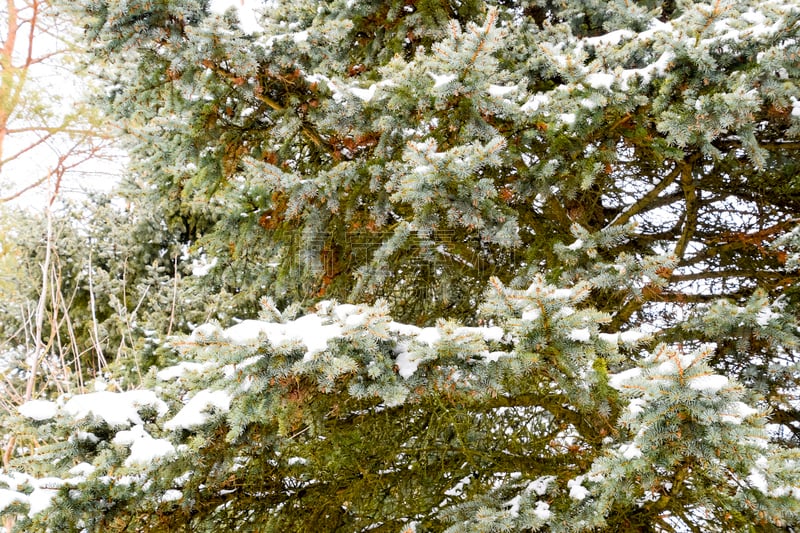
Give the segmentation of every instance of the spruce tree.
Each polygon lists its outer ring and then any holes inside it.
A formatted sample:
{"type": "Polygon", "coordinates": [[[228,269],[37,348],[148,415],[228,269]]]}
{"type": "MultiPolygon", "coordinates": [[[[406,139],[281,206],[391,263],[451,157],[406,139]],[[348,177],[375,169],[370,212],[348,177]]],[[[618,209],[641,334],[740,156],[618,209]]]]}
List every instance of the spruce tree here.
{"type": "Polygon", "coordinates": [[[243,32],[233,11],[214,15],[205,1],[82,0],[63,4],[81,20],[110,89],[107,104],[126,131],[133,160],[127,187],[138,208],[164,213],[164,225],[178,240],[217,259],[207,279],[243,317],[262,316],[227,328],[208,323],[174,343],[173,365],[150,374],[149,389],[106,398],[133,407],[125,419],[83,407],[92,398],[78,397],[25,408],[14,423],[48,436],[52,445],[27,467],[32,493],[9,476],[6,513],[22,513],[17,527],[102,531],[166,530],[219,531],[780,531],[798,527],[800,509],[798,387],[798,136],[800,132],[799,6],[791,2],[385,1],[265,2],[260,31],[243,32]],[[32,513],[43,474],[62,476],[51,507],[32,513]]]}

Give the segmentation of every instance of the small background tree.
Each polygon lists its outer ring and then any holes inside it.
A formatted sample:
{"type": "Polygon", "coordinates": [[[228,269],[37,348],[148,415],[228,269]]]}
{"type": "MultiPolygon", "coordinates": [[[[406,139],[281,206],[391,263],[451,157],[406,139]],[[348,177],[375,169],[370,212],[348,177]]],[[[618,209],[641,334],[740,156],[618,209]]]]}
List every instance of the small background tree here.
{"type": "Polygon", "coordinates": [[[798,49],[800,13],[791,2],[515,2],[303,1],[266,4],[259,31],[242,32],[234,11],[215,15],[204,1],[85,1],[64,3],[85,29],[108,90],[104,104],[125,132],[132,160],[123,188],[141,225],[162,237],[147,253],[165,263],[180,250],[205,255],[213,265],[197,286],[217,300],[221,324],[207,324],[171,343],[139,389],[101,396],[119,412],[86,407],[101,397],[86,395],[24,406],[14,426],[49,440],[37,456],[20,463],[37,477],[8,477],[8,514],[23,515],[17,527],[35,530],[62,524],[77,530],[256,530],[583,531],[784,530],[798,523],[798,259],[797,137],[800,132],[798,49]],[[37,506],[46,474],[61,477],[51,506],[37,506]]]}

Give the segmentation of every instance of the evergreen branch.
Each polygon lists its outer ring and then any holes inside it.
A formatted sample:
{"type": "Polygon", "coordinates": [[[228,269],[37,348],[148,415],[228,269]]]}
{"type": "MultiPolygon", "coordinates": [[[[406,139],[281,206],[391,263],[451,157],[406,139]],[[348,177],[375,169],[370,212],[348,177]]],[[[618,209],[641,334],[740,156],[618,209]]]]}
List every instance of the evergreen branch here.
{"type": "Polygon", "coordinates": [[[763,248],[764,241],[770,238],[777,238],[776,234],[782,234],[789,230],[800,221],[798,218],[792,218],[755,232],[730,232],[723,234],[714,234],[703,240],[707,243],[721,242],[723,244],[707,244],[703,250],[692,256],[685,258],[680,262],[679,266],[687,266],[705,261],[726,252],[744,250],[750,247],[760,248],[762,253],[767,253],[763,248]]]}
{"type": "Polygon", "coordinates": [[[631,316],[643,306],[645,300],[642,298],[631,297],[622,307],[621,309],[614,314],[608,327],[609,331],[617,331],[630,320],[631,316]]]}
{"type": "MultiPolygon", "coordinates": [[[[758,141],[758,147],[769,150],[800,150],[800,141],[758,141]]],[[[744,144],[738,140],[727,139],[723,140],[716,140],[711,144],[715,147],[721,150],[728,150],[738,148],[742,148],[744,144]]]]}
{"type": "Polygon", "coordinates": [[[758,279],[770,279],[777,278],[789,280],[795,280],[794,276],[787,276],[786,272],[776,271],[770,271],[753,269],[749,270],[741,269],[728,269],[726,270],[705,270],[700,272],[683,274],[673,274],[668,278],[672,282],[693,281],[697,280],[723,278],[733,278],[738,277],[758,279]]]}
{"type": "Polygon", "coordinates": [[[649,191],[625,211],[619,214],[609,225],[610,227],[623,225],[628,222],[631,218],[644,210],[681,174],[682,169],[680,164],[676,164],[673,170],[649,191]]]}
{"type": "MultiPolygon", "coordinates": [[[[717,294],[707,294],[680,292],[665,290],[659,293],[657,298],[654,298],[650,301],[656,301],[660,302],[681,304],[694,303],[707,303],[719,300],[720,296],[717,294]]],[[[740,293],[729,293],[725,295],[735,300],[746,297],[749,293],[738,292],[740,293]]]]}
{"type": "Polygon", "coordinates": [[[522,407],[539,407],[548,411],[557,419],[567,421],[575,427],[583,439],[593,448],[597,448],[604,437],[617,432],[609,420],[599,417],[593,420],[588,419],[585,414],[567,407],[569,403],[566,395],[552,394],[544,399],[539,394],[519,393],[512,396],[499,395],[491,398],[482,398],[479,404],[474,405],[470,407],[481,410],[494,410],[499,408],[522,407]]]}
{"type": "MultiPolygon", "coordinates": [[[[208,59],[201,60],[201,65],[211,70],[236,87],[240,87],[246,83],[244,78],[231,72],[208,59]]],[[[334,153],[329,145],[309,122],[301,117],[301,130],[305,136],[319,148],[323,148],[329,153],[334,153]]],[[[264,94],[261,86],[259,85],[252,92],[253,97],[277,112],[285,112],[287,108],[275,100],[264,94]]]]}
{"type": "Polygon", "coordinates": [[[681,180],[680,180],[685,199],[686,205],[683,217],[683,230],[679,239],[675,247],[674,254],[680,262],[684,256],[689,243],[697,228],[697,217],[699,209],[698,198],[695,185],[692,174],[692,161],[688,161],[679,164],[681,180]]]}

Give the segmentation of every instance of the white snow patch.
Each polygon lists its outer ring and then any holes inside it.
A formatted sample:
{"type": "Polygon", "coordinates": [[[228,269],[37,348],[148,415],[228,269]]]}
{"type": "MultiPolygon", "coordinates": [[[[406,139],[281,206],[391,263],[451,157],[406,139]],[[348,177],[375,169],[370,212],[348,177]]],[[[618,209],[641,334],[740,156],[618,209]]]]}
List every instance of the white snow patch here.
{"type": "Polygon", "coordinates": [[[219,326],[209,323],[198,326],[193,329],[190,339],[193,342],[202,342],[215,337],[221,335],[221,330],[219,326]]]}
{"type": "Polygon", "coordinates": [[[380,82],[372,84],[369,88],[350,87],[348,90],[355,96],[363,101],[368,102],[372,100],[376,93],[376,91],[379,87],[394,86],[395,84],[390,80],[385,80],[380,82]]]}
{"type": "Polygon", "coordinates": [[[54,489],[40,488],[37,487],[28,497],[28,502],[30,506],[28,516],[31,517],[49,508],[52,502],[53,496],[54,498],[58,491],[54,489]]]}
{"type": "Polygon", "coordinates": [[[656,18],[651,20],[648,30],[638,33],[638,40],[644,40],[653,39],[656,33],[664,33],[671,34],[675,32],[671,21],[667,22],[663,22],[656,18]]]}
{"type": "Polygon", "coordinates": [[[488,89],[488,93],[492,96],[497,97],[502,97],[515,92],[518,90],[518,86],[510,86],[490,85],[488,89]]]}
{"type": "Polygon", "coordinates": [[[668,360],[663,362],[659,366],[655,368],[655,373],[661,375],[672,375],[678,373],[678,367],[673,360],[668,360]]]}
{"type": "Polygon", "coordinates": [[[591,87],[595,89],[599,89],[604,88],[610,90],[612,85],[616,80],[615,75],[603,72],[595,72],[587,75],[585,80],[591,87]]]}
{"type": "Polygon", "coordinates": [[[519,514],[520,505],[521,501],[521,495],[518,495],[513,498],[504,504],[508,508],[508,512],[511,517],[517,517],[519,514]]]}
{"type": "Polygon", "coordinates": [[[635,416],[643,411],[646,404],[645,400],[641,398],[632,398],[629,404],[628,410],[631,414],[635,416]]]}
{"type": "Polygon", "coordinates": [[[68,473],[74,476],[86,477],[92,474],[96,469],[96,467],[90,464],[85,462],[81,462],[70,469],[68,473]]]}
{"type": "Polygon", "coordinates": [[[497,362],[502,358],[511,356],[512,354],[507,352],[499,351],[495,351],[493,352],[485,352],[483,355],[485,360],[491,362],[497,362]]]}
{"type": "Polygon", "coordinates": [[[344,325],[350,327],[357,327],[363,325],[367,317],[363,314],[354,314],[346,317],[344,321],[344,325]]]}
{"type": "MultiPolygon", "coordinates": [[[[402,335],[410,337],[422,344],[432,346],[441,341],[441,332],[435,327],[420,328],[415,326],[391,322],[389,325],[389,329],[402,335]]],[[[504,330],[498,326],[489,327],[465,327],[457,328],[454,332],[454,336],[479,334],[486,342],[501,341],[505,334],[504,330]]],[[[417,370],[419,363],[414,357],[413,353],[407,351],[404,345],[395,358],[395,363],[401,376],[406,379],[412,376],[417,370]]],[[[501,355],[508,355],[500,351],[496,356],[487,353],[486,361],[496,361],[501,355]]]]}
{"type": "Polygon", "coordinates": [[[578,250],[582,248],[584,244],[584,242],[582,239],[578,239],[568,246],[567,245],[567,249],[574,250],[578,250]]]}
{"type": "Polygon", "coordinates": [[[161,399],[157,397],[155,392],[150,390],[135,390],[118,393],[107,391],[101,391],[75,396],[68,400],[64,406],[64,410],[76,419],[81,419],[91,415],[104,419],[111,426],[128,426],[132,423],[141,425],[142,421],[138,413],[139,408],[146,406],[155,408],[159,415],[165,415],[168,411],[168,407],[161,399]]]}
{"type": "Polygon", "coordinates": [[[520,107],[521,112],[534,112],[538,110],[541,106],[549,103],[550,97],[546,94],[536,94],[531,97],[527,102],[520,107]]]}
{"type": "Polygon", "coordinates": [[[604,333],[599,333],[598,336],[599,339],[609,344],[613,345],[617,345],[619,342],[619,333],[612,334],[604,333]]]}
{"type": "Polygon", "coordinates": [[[45,400],[31,400],[19,406],[18,411],[24,417],[39,421],[51,419],[55,417],[58,409],[57,403],[45,400]]]}
{"type": "Polygon", "coordinates": [[[207,362],[202,363],[189,361],[185,361],[173,366],[167,367],[159,371],[156,375],[157,379],[162,381],[166,381],[184,376],[188,372],[200,372],[211,367],[215,366],[215,363],[207,362]]]}
{"type": "Polygon", "coordinates": [[[639,378],[641,376],[642,372],[641,368],[636,367],[618,373],[609,375],[609,385],[619,391],[628,381],[639,378]]]}
{"type": "Polygon", "coordinates": [[[591,338],[590,332],[588,328],[581,328],[579,329],[572,329],[568,336],[572,340],[578,342],[589,342],[591,338]]]}
{"type": "Polygon", "coordinates": [[[430,73],[429,74],[434,81],[434,89],[445,85],[455,80],[457,76],[453,74],[446,74],[442,75],[438,74],[430,73]]]}
{"type": "Polygon", "coordinates": [[[175,453],[175,448],[167,439],[155,439],[146,432],[142,424],[137,424],[129,430],[121,431],[117,433],[112,442],[124,446],[130,446],[130,455],[126,460],[124,464],[128,466],[140,465],[145,466],[162,457],[169,456],[175,453]]]}
{"type": "Polygon", "coordinates": [[[395,363],[398,368],[398,372],[403,378],[407,379],[415,373],[418,367],[419,363],[418,361],[411,359],[411,354],[406,351],[402,351],[395,359],[395,363]]]}
{"type": "Polygon", "coordinates": [[[310,83],[318,83],[324,81],[332,93],[332,98],[336,103],[340,103],[346,100],[346,95],[336,82],[321,74],[312,74],[306,76],[306,80],[310,83]]]}
{"type": "Polygon", "coordinates": [[[758,325],[763,327],[768,325],[771,320],[779,318],[781,315],[775,312],[769,307],[764,307],[757,313],[756,317],[756,321],[758,325]]]}
{"type": "Polygon", "coordinates": [[[573,113],[563,113],[558,115],[559,119],[566,124],[572,125],[575,123],[576,119],[576,115],[573,113]]]}
{"type": "Polygon", "coordinates": [[[433,327],[427,327],[421,329],[417,335],[417,340],[420,342],[431,346],[437,342],[441,340],[441,334],[437,328],[433,327]]]}
{"type": "Polygon", "coordinates": [[[570,306],[564,306],[556,311],[553,316],[560,317],[567,317],[572,315],[576,312],[574,308],[570,306]]]}
{"type": "Polygon", "coordinates": [[[222,390],[199,390],[177,414],[174,418],[164,424],[164,428],[168,430],[181,429],[190,429],[201,425],[205,423],[209,416],[206,410],[210,407],[214,407],[224,412],[229,411],[231,398],[227,392],[222,390]]]}
{"type": "Polygon", "coordinates": [[[589,490],[582,486],[584,476],[580,476],[568,481],[567,485],[570,489],[569,496],[573,499],[580,501],[584,500],[589,494],[589,490]]]}
{"type": "Polygon", "coordinates": [[[182,491],[174,489],[169,489],[162,495],[161,500],[163,502],[168,502],[177,501],[183,498],[183,494],[182,491]]]}
{"type": "Polygon", "coordinates": [[[455,330],[455,335],[465,335],[476,334],[481,336],[486,342],[497,341],[495,342],[501,341],[505,333],[501,327],[497,326],[493,326],[489,327],[461,327],[455,330]]]}
{"type": "Polygon", "coordinates": [[[716,392],[728,385],[729,381],[727,377],[720,375],[713,374],[709,375],[703,375],[689,379],[689,387],[694,390],[712,392],[710,393],[716,392]]]}
{"type": "Polygon", "coordinates": [[[538,319],[541,315],[540,309],[530,308],[522,312],[521,319],[524,321],[534,321],[538,319]]]}
{"type": "Polygon", "coordinates": [[[753,487],[757,489],[764,494],[768,494],[768,486],[767,481],[763,473],[759,469],[758,471],[755,467],[751,469],[751,473],[747,478],[748,483],[753,487]]]}
{"type": "Polygon", "coordinates": [[[648,336],[646,333],[636,330],[628,330],[619,334],[619,339],[622,343],[627,344],[634,344],[638,342],[642,339],[648,336]]]}
{"type": "Polygon", "coordinates": [[[198,259],[194,259],[192,262],[192,275],[196,277],[203,277],[207,275],[214,266],[216,266],[218,260],[217,260],[216,256],[209,261],[206,255],[204,254],[198,259]]]}
{"type": "Polygon", "coordinates": [[[739,425],[746,418],[758,413],[759,411],[742,402],[738,401],[729,405],[726,410],[720,417],[723,422],[739,425]]]}
{"type": "Polygon", "coordinates": [[[262,30],[261,26],[258,22],[258,16],[255,11],[255,7],[262,3],[255,0],[211,0],[209,7],[209,12],[222,15],[228,9],[232,8],[237,11],[240,26],[245,33],[254,33],[262,30]]]}
{"type": "Polygon", "coordinates": [[[555,476],[543,476],[532,481],[526,488],[526,490],[533,491],[539,496],[544,495],[547,491],[550,484],[555,480],[555,476]]]}
{"type": "Polygon", "coordinates": [[[396,333],[401,336],[405,336],[412,337],[419,335],[422,329],[413,325],[405,324],[392,321],[387,326],[389,330],[396,333]]]}
{"type": "Polygon", "coordinates": [[[246,320],[223,331],[224,338],[233,344],[240,345],[246,345],[255,343],[263,336],[274,346],[278,346],[285,342],[298,341],[307,347],[306,359],[310,359],[315,354],[325,350],[329,340],[341,336],[342,328],[339,324],[325,324],[322,317],[315,314],[310,314],[284,324],[253,320],[246,320]]]}
{"type": "Polygon", "coordinates": [[[638,445],[634,443],[629,444],[624,444],[620,446],[619,450],[623,457],[627,459],[632,459],[637,458],[642,456],[642,452],[638,445]]]}
{"type": "Polygon", "coordinates": [[[73,438],[79,441],[87,441],[91,443],[96,443],[100,440],[94,433],[82,431],[79,431],[69,438],[72,440],[73,438]]]}
{"type": "Polygon", "coordinates": [[[24,503],[28,500],[28,496],[22,493],[7,489],[0,489],[0,512],[10,505],[16,502],[20,502],[24,503]]]}
{"type": "Polygon", "coordinates": [[[533,511],[537,518],[544,521],[550,519],[552,514],[549,507],[548,503],[541,501],[537,501],[535,509],[533,511]]]}
{"type": "Polygon", "coordinates": [[[582,39],[584,43],[595,46],[608,45],[617,45],[622,39],[630,39],[636,36],[634,32],[624,29],[620,29],[600,36],[582,39]]]}
{"type": "Polygon", "coordinates": [[[620,81],[620,85],[623,90],[627,90],[629,81],[636,76],[639,76],[645,84],[649,83],[655,74],[664,75],[668,67],[675,56],[671,51],[665,51],[655,62],[645,67],[637,69],[628,69],[621,71],[619,75],[620,81]]]}
{"type": "Polygon", "coordinates": [[[739,15],[741,19],[752,24],[762,24],[766,21],[766,17],[761,13],[750,10],[746,12],[739,15]]]}
{"type": "Polygon", "coordinates": [[[466,476],[456,483],[456,485],[451,488],[446,490],[444,494],[448,496],[460,496],[463,492],[463,488],[471,482],[471,476],[466,476]]]}
{"type": "MultiPolygon", "coordinates": [[[[353,315],[361,316],[359,313],[361,309],[357,306],[352,304],[342,304],[335,307],[331,312],[339,321],[346,321],[347,318],[353,315]]],[[[323,302],[326,303],[331,303],[329,302],[323,302]]]]}

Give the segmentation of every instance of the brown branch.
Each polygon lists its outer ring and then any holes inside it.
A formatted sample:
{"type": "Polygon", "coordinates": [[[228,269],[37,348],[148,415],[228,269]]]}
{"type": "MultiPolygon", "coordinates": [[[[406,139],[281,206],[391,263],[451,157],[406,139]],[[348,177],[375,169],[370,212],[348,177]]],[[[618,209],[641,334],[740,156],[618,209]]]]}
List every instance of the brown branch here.
{"type": "Polygon", "coordinates": [[[14,1],[15,0],[7,0],[8,17],[7,22],[8,31],[7,32],[6,38],[3,44],[2,57],[3,62],[2,66],[3,70],[10,68],[15,44],[17,31],[18,31],[20,26],[18,23],[18,9],[14,1]]]}
{"type": "MultiPolygon", "coordinates": [[[[67,150],[64,154],[60,155],[56,164],[55,170],[49,172],[43,177],[31,184],[6,197],[0,198],[0,203],[5,203],[20,197],[25,193],[40,186],[55,174],[55,183],[52,195],[49,200],[51,206],[57,196],[60,189],[62,178],[66,172],[75,168],[89,160],[97,156],[97,152],[101,149],[99,146],[93,146],[89,150],[83,157],[67,165],[67,159],[79,153],[78,149],[81,145],[81,141],[77,141],[74,145],[67,150]]],[[[33,147],[28,147],[26,151],[33,147]]]]}
{"type": "Polygon", "coordinates": [[[741,277],[762,279],[783,278],[787,276],[785,272],[771,271],[751,269],[747,270],[733,269],[728,269],[724,270],[709,270],[701,272],[682,274],[672,274],[669,279],[672,282],[693,281],[707,279],[713,279],[733,277],[741,277]]]}
{"type": "MultiPolygon", "coordinates": [[[[760,148],[771,150],[778,150],[783,149],[796,150],[800,149],[800,142],[796,141],[759,141],[758,144],[760,148]]],[[[712,145],[720,149],[725,149],[738,148],[742,147],[742,142],[738,140],[727,139],[725,140],[718,140],[713,142],[712,145]]]]}
{"type": "Polygon", "coordinates": [[[25,193],[40,186],[49,179],[49,175],[44,176],[35,182],[27,186],[8,196],[0,198],[0,203],[4,203],[9,202],[21,196],[25,193]]]}
{"type": "MultiPolygon", "coordinates": [[[[53,134],[49,134],[40,138],[14,154],[4,159],[0,159],[0,171],[4,165],[18,158],[27,152],[31,150],[44,143],[53,136],[53,134]]],[[[2,153],[2,149],[0,149],[0,154],[2,153]]]]}
{"type": "MultiPolygon", "coordinates": [[[[201,60],[202,65],[238,87],[245,83],[244,78],[233,73],[221,67],[208,59],[201,60]]],[[[302,119],[301,131],[306,137],[318,147],[324,149],[329,153],[333,152],[318,132],[306,121],[302,119]]],[[[285,112],[287,108],[273,99],[263,94],[259,86],[253,92],[253,97],[265,104],[272,109],[279,112],[285,112]]]]}
{"type": "Polygon", "coordinates": [[[679,239],[676,245],[674,253],[678,260],[682,260],[691,239],[695,232],[699,207],[698,198],[695,185],[692,174],[692,166],[690,162],[683,162],[678,166],[681,170],[680,175],[680,180],[686,203],[686,210],[683,219],[683,230],[679,239]]]}
{"type": "MultiPolygon", "coordinates": [[[[693,303],[706,303],[720,299],[722,296],[718,294],[703,294],[668,291],[662,291],[655,301],[669,303],[676,303],[680,304],[693,303]]],[[[731,294],[726,294],[726,297],[731,297],[731,294]]]]}
{"type": "Polygon", "coordinates": [[[7,128],[6,133],[13,134],[39,132],[43,132],[51,134],[62,133],[70,135],[80,135],[88,137],[93,137],[110,138],[110,136],[103,134],[98,130],[78,128],[79,129],[74,129],[62,126],[26,126],[28,127],[14,128],[7,128]]]}
{"type": "Polygon", "coordinates": [[[794,217],[767,227],[757,231],[749,233],[743,232],[730,232],[722,234],[717,238],[719,242],[726,242],[730,243],[737,242],[742,242],[752,244],[758,244],[777,233],[783,232],[789,229],[800,221],[800,218],[794,217]]]}
{"type": "Polygon", "coordinates": [[[25,71],[33,64],[33,54],[35,35],[37,28],[37,21],[40,3],[38,0],[34,0],[31,6],[33,11],[30,21],[30,27],[28,35],[28,46],[25,63],[25,71]]]}
{"type": "Polygon", "coordinates": [[[610,226],[619,226],[624,224],[634,216],[645,210],[646,207],[657,198],[659,194],[665,190],[680,174],[682,169],[678,163],[673,170],[666,176],[652,189],[632,205],[625,211],[619,214],[610,224],[610,226]]]}
{"type": "Polygon", "coordinates": [[[626,323],[634,313],[642,307],[645,302],[644,298],[630,298],[613,317],[608,327],[610,331],[616,331],[620,329],[622,325],[626,323]]]}
{"type": "Polygon", "coordinates": [[[683,259],[680,264],[684,266],[692,265],[711,258],[723,252],[744,249],[750,246],[761,247],[763,242],[779,233],[783,233],[788,230],[800,221],[800,218],[792,218],[755,232],[729,232],[714,236],[710,236],[707,241],[721,244],[713,244],[707,245],[705,249],[691,257],[683,259]]]}

